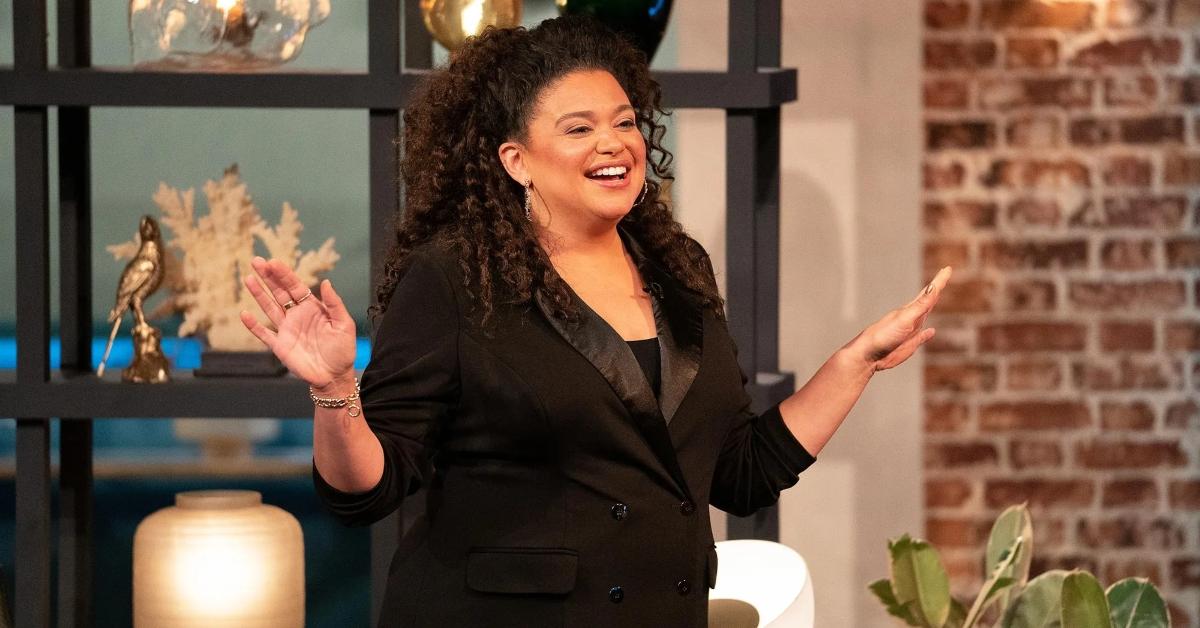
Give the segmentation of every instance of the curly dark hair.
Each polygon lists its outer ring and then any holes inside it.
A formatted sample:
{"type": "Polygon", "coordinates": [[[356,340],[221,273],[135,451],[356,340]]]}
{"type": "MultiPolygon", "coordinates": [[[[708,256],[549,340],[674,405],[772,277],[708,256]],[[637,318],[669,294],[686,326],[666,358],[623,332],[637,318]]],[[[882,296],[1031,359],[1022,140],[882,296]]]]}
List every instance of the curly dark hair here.
{"type": "Polygon", "coordinates": [[[498,146],[507,141],[524,139],[541,91],[570,72],[581,70],[606,70],[614,76],[629,98],[647,145],[647,161],[658,181],[648,176],[645,197],[620,221],[624,228],[682,284],[703,295],[704,305],[723,318],[723,302],[711,274],[711,264],[701,246],[686,234],[661,197],[664,182],[674,180],[669,167],[673,156],[660,144],[666,130],[662,124],[661,89],[651,76],[645,55],[627,40],[591,18],[569,16],[547,20],[533,28],[488,29],[453,52],[447,65],[431,73],[404,113],[404,156],[401,166],[406,202],[402,216],[397,216],[395,234],[369,314],[373,321],[386,310],[411,250],[430,241],[457,253],[465,284],[485,327],[499,299],[511,303],[529,302],[537,290],[548,300],[554,316],[568,321],[580,316],[567,287],[551,264],[523,210],[523,187],[508,175],[498,156],[498,146]]]}

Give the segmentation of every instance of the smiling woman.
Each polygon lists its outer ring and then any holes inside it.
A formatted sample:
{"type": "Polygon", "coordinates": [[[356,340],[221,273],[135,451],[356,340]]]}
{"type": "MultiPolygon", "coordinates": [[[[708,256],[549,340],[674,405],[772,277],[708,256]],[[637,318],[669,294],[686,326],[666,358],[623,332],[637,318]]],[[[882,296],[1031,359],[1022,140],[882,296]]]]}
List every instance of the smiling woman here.
{"type": "Polygon", "coordinates": [[[560,18],[528,29],[491,29],[459,48],[407,110],[403,175],[408,197],[374,306],[377,324],[371,358],[358,383],[353,376],[354,323],[328,280],[314,299],[283,262],[256,259],[247,286],[277,330],[266,329],[246,312],[242,321],[298,376],[309,382],[314,407],[313,481],[324,504],[347,525],[367,525],[388,515],[419,488],[427,488],[426,514],[407,532],[392,561],[381,616],[383,626],[666,626],[699,628],[707,625],[707,590],[715,584],[717,565],[708,505],[743,516],[776,502],[836,430],[875,371],[899,365],[933,334],[920,328],[950,275],[944,269],[921,295],[866,329],[829,359],[801,390],[762,413],[753,412],[707,253],[683,231],[660,196],[671,156],[661,147],[659,93],[642,54],[623,38],[584,18],[560,18]]]}

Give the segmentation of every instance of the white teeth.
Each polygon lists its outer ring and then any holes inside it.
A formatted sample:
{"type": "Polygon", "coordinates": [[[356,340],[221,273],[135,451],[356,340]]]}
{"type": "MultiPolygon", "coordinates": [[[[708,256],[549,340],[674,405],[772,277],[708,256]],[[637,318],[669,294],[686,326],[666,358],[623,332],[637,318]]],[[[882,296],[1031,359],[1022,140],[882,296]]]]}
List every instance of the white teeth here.
{"type": "Polygon", "coordinates": [[[623,166],[612,166],[598,169],[592,172],[590,176],[618,176],[623,175],[627,172],[627,168],[623,166]]]}

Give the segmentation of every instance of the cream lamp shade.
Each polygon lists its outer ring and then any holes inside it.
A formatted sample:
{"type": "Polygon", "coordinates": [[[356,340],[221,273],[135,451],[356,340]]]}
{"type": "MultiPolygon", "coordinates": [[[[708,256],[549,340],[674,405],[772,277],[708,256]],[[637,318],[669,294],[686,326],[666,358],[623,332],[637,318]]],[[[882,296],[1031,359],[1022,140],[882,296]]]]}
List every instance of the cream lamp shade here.
{"type": "Polygon", "coordinates": [[[133,555],[133,611],[135,628],[302,628],[304,624],[304,572],[303,541],[300,525],[294,517],[278,507],[263,504],[260,492],[224,490],[179,492],[174,505],[151,514],[140,523],[135,533],[133,555]]]}

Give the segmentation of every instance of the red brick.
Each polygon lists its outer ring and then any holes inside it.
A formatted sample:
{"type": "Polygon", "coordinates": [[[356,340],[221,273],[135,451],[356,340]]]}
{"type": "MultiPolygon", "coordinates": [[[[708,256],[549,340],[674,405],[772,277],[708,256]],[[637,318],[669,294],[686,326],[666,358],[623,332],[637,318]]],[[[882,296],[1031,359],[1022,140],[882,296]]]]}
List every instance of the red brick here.
{"type": "Polygon", "coordinates": [[[1029,78],[998,77],[983,81],[980,85],[979,104],[986,109],[1006,110],[1021,107],[1091,108],[1095,83],[1092,79],[1071,77],[1029,78]]]}
{"type": "Polygon", "coordinates": [[[1050,441],[1043,441],[1016,439],[1009,443],[1009,457],[1010,463],[1014,469],[1019,470],[1034,468],[1056,468],[1062,465],[1063,457],[1062,450],[1058,443],[1050,441]]]}
{"type": "Polygon", "coordinates": [[[1092,423],[1087,406],[1083,403],[1067,401],[1022,401],[1020,402],[1000,402],[987,404],[980,408],[979,424],[981,430],[989,432],[1008,432],[1022,430],[1070,430],[1087,427],[1092,423]]]}
{"type": "Polygon", "coordinates": [[[1062,378],[1062,371],[1058,362],[1054,360],[1028,360],[1026,361],[1010,361],[1007,366],[1006,373],[1007,388],[1014,391],[1051,390],[1056,390],[1061,386],[1062,378]]]}
{"type": "Polygon", "coordinates": [[[1094,556],[1049,554],[1044,556],[1036,551],[1037,546],[1035,541],[1035,552],[1031,562],[1031,574],[1038,574],[1053,570],[1084,570],[1094,573],[1097,569],[1097,563],[1094,556]]]}
{"type": "Polygon", "coordinates": [[[1136,360],[1129,354],[1116,361],[1099,358],[1072,363],[1072,377],[1075,387],[1082,391],[1162,390],[1174,390],[1181,389],[1183,384],[1183,375],[1181,365],[1175,362],[1164,360],[1155,353],[1148,358],[1144,357],[1136,360]]]}
{"type": "Polygon", "coordinates": [[[1186,28],[1200,26],[1200,0],[1172,0],[1169,3],[1169,23],[1173,26],[1186,28]]]}
{"type": "Polygon", "coordinates": [[[1172,585],[1179,589],[1196,588],[1200,588],[1200,558],[1177,558],[1171,561],[1171,575],[1172,585]]]}
{"type": "Polygon", "coordinates": [[[948,149],[974,149],[993,148],[996,143],[996,129],[992,122],[974,120],[970,121],[940,122],[926,122],[926,146],[928,150],[933,151],[948,149]]]}
{"type": "Polygon", "coordinates": [[[1127,430],[1138,431],[1144,431],[1153,429],[1154,423],[1154,411],[1146,402],[1102,402],[1101,407],[1101,424],[1104,430],[1121,431],[1127,430]]]}
{"type": "MultiPolygon", "coordinates": [[[[996,224],[997,205],[993,201],[963,201],[947,202],[927,202],[924,206],[924,223],[927,228],[940,233],[968,232],[973,230],[994,228],[996,224]]],[[[943,293],[943,298],[949,293],[943,293]]]]}
{"type": "Polygon", "coordinates": [[[1157,508],[1159,501],[1159,491],[1155,481],[1148,479],[1125,479],[1106,482],[1103,487],[1102,496],[1102,506],[1106,508],[1135,506],[1150,509],[1157,508]]]}
{"type": "Polygon", "coordinates": [[[1012,311],[1027,311],[1034,312],[1055,310],[1057,306],[1057,288],[1054,282],[1039,280],[1009,280],[1005,287],[1005,309],[1012,311]]]}
{"type": "Polygon", "coordinates": [[[1164,182],[1169,185],[1195,185],[1200,184],[1200,154],[1170,153],[1165,156],[1163,176],[1164,182]]]}
{"type": "Polygon", "coordinates": [[[973,491],[971,484],[961,479],[927,479],[924,483],[925,504],[927,508],[955,508],[963,506],[970,498],[973,491]]]}
{"type": "Polygon", "coordinates": [[[1067,240],[1065,241],[995,241],[982,243],[980,250],[980,264],[986,268],[997,268],[1006,270],[1023,269],[1066,269],[1087,267],[1087,240],[1067,240]]]}
{"type": "Polygon", "coordinates": [[[1024,351],[1061,351],[1082,350],[1085,346],[1085,329],[1081,324],[1050,322],[1039,323],[1025,322],[1008,322],[983,325],[979,327],[979,347],[981,351],[1015,352],[1024,351]]]}
{"type": "Polygon", "coordinates": [[[1035,507],[1056,508],[1078,508],[1089,507],[1094,500],[1095,488],[1091,480],[1051,480],[1045,479],[1023,480],[1005,480],[996,479],[985,482],[985,502],[989,508],[1005,508],[1009,506],[1026,502],[1035,507]]]}
{"type": "Polygon", "coordinates": [[[1130,144],[1157,144],[1183,141],[1185,122],[1181,116],[1151,116],[1145,117],[1118,119],[1102,119],[1090,117],[1073,120],[1070,125],[1069,136],[1072,144],[1079,146],[1099,146],[1118,140],[1130,144]]]}
{"type": "Polygon", "coordinates": [[[1166,339],[1165,344],[1168,351],[1200,351],[1200,321],[1170,321],[1166,323],[1165,333],[1166,339]]]}
{"type": "Polygon", "coordinates": [[[1101,267],[1107,270],[1125,271],[1150,270],[1156,266],[1155,249],[1155,242],[1151,240],[1111,240],[1103,243],[1101,250],[1101,267]]]}
{"type": "Polygon", "coordinates": [[[1192,619],[1192,615],[1188,612],[1200,612],[1195,609],[1195,604],[1188,604],[1189,610],[1185,610],[1172,599],[1168,596],[1166,600],[1169,617],[1171,626],[1180,627],[1180,628],[1193,626],[1192,619]]]}
{"type": "Polygon", "coordinates": [[[1052,547],[1060,547],[1066,544],[1067,530],[1065,523],[1060,519],[1043,516],[1041,512],[1035,516],[1036,522],[1033,531],[1033,547],[1040,552],[1052,547]]]}
{"type": "Polygon", "coordinates": [[[1149,559],[1140,559],[1116,560],[1105,558],[1101,573],[1096,575],[1102,578],[1104,583],[1114,583],[1127,578],[1141,577],[1149,579],[1156,587],[1161,589],[1164,585],[1161,568],[1157,561],[1149,559]]]}
{"type": "Polygon", "coordinates": [[[929,70],[977,70],[991,67],[995,65],[997,58],[997,48],[995,43],[989,40],[971,41],[926,39],[923,46],[924,62],[924,67],[929,70]]]}
{"type": "Polygon", "coordinates": [[[961,187],[965,178],[965,168],[960,162],[938,163],[927,161],[923,165],[923,187],[927,190],[935,190],[952,189],[961,187]]]}
{"type": "Polygon", "coordinates": [[[1179,105],[1195,105],[1200,104],[1200,75],[1191,75],[1182,77],[1166,77],[1166,99],[1168,104],[1179,105]]]}
{"type": "Polygon", "coordinates": [[[925,80],[923,87],[923,98],[924,106],[929,109],[965,109],[969,104],[969,91],[967,83],[963,80],[947,79],[925,80]]]}
{"type": "Polygon", "coordinates": [[[1061,210],[1057,201],[1052,199],[1020,198],[1007,205],[1007,221],[1014,226],[1041,226],[1050,227],[1057,226],[1061,219],[1061,210]]]}
{"type": "Polygon", "coordinates": [[[993,162],[990,169],[982,175],[980,181],[986,187],[1026,188],[1070,188],[1091,186],[1090,172],[1087,165],[1075,159],[1065,158],[1063,159],[998,159],[993,162]]]}
{"type": "Polygon", "coordinates": [[[1153,322],[1145,321],[1106,321],[1101,323],[1099,330],[1101,348],[1106,351],[1150,351],[1154,349],[1155,341],[1155,331],[1153,322]]]}
{"type": "Polygon", "coordinates": [[[1079,226],[1097,228],[1111,228],[1128,227],[1162,229],[1180,227],[1186,213],[1187,203],[1186,198],[1175,196],[1136,196],[1134,197],[1105,197],[1102,208],[1098,208],[1090,202],[1083,205],[1068,218],[1068,226],[1079,226]]]}
{"type": "Polygon", "coordinates": [[[1192,238],[1173,238],[1166,241],[1165,246],[1166,259],[1168,268],[1200,268],[1200,238],[1190,237],[1192,238]]]}
{"type": "Polygon", "coordinates": [[[924,5],[924,18],[925,26],[931,30],[956,30],[968,26],[970,7],[968,3],[959,1],[929,0],[924,5]]]}
{"type": "Polygon", "coordinates": [[[1186,305],[1186,285],[1180,281],[1165,280],[1127,281],[1070,281],[1069,286],[1069,299],[1072,306],[1085,310],[1107,311],[1116,310],[1174,310],[1186,305]]]}
{"type": "Polygon", "coordinates": [[[923,255],[925,274],[930,275],[943,267],[948,265],[960,268],[966,266],[969,258],[969,254],[967,244],[963,242],[927,242],[923,248],[923,255]]]}
{"type": "Polygon", "coordinates": [[[991,391],[995,390],[997,375],[997,369],[993,364],[975,363],[932,364],[927,362],[924,369],[924,388],[928,391],[959,392],[972,392],[991,391]]]}
{"type": "Polygon", "coordinates": [[[1200,480],[1176,480],[1171,482],[1169,486],[1170,503],[1171,509],[1200,510],[1200,480]]]}
{"type": "Polygon", "coordinates": [[[1092,26],[1095,7],[1092,2],[1082,1],[1060,1],[1049,3],[1038,0],[983,0],[980,23],[986,29],[1027,28],[1043,27],[1067,30],[1084,30],[1092,26]]]}
{"type": "Polygon", "coordinates": [[[1076,530],[1079,545],[1092,548],[1129,548],[1174,549],[1181,547],[1184,542],[1183,530],[1169,520],[1163,519],[1146,520],[1132,517],[1122,517],[1111,519],[1090,520],[1085,519],[1078,522],[1076,530]]]}
{"type": "Polygon", "coordinates": [[[1110,0],[1107,5],[1105,15],[1107,25],[1115,27],[1128,27],[1143,26],[1150,22],[1156,17],[1158,8],[1157,3],[1152,0],[1110,0]]]}
{"type": "Polygon", "coordinates": [[[1182,450],[1179,441],[1169,441],[1141,442],[1106,440],[1094,440],[1076,444],[1075,457],[1081,467],[1096,469],[1120,469],[1143,468],[1176,467],[1186,466],[1188,462],[1187,454],[1182,450]]]}
{"type": "Polygon", "coordinates": [[[986,542],[990,532],[990,523],[968,519],[929,517],[926,521],[926,530],[927,540],[935,546],[940,548],[947,547],[975,547],[986,542]]]}
{"type": "Polygon", "coordinates": [[[1169,428],[1177,429],[1190,430],[1200,429],[1200,407],[1195,400],[1190,399],[1188,400],[1174,403],[1168,406],[1164,419],[1164,425],[1169,428]]]}
{"type": "Polygon", "coordinates": [[[1045,38],[1034,38],[1021,37],[1008,39],[1005,48],[1005,67],[1017,69],[1024,68],[1047,68],[1057,65],[1059,57],[1059,45],[1057,40],[1045,38]]]}
{"type": "Polygon", "coordinates": [[[995,445],[984,442],[952,442],[948,443],[926,444],[924,450],[924,468],[929,469],[938,469],[989,466],[995,466],[1000,458],[995,445]]]}
{"type": "Polygon", "coordinates": [[[1105,185],[1112,187],[1145,187],[1151,185],[1153,174],[1153,165],[1150,159],[1133,156],[1115,156],[1106,159],[1103,168],[1103,178],[1105,185]]]}
{"type": "Polygon", "coordinates": [[[1006,142],[1009,146],[1019,148],[1051,148],[1059,146],[1061,133],[1059,118],[1051,116],[1023,116],[1012,119],[1007,125],[1005,131],[1006,142]]]}
{"type": "Polygon", "coordinates": [[[1156,103],[1158,94],[1157,82],[1154,76],[1148,75],[1120,75],[1113,77],[1108,77],[1104,83],[1104,93],[1105,103],[1110,106],[1149,107],[1156,103]]]}
{"type": "Polygon", "coordinates": [[[937,307],[942,314],[977,313],[992,311],[995,307],[997,289],[993,281],[985,279],[955,279],[956,284],[953,290],[947,290],[941,294],[937,307]]]}
{"type": "Polygon", "coordinates": [[[1131,38],[1117,41],[1105,39],[1077,51],[1069,60],[1070,65],[1078,67],[1089,67],[1095,69],[1109,68],[1114,66],[1143,67],[1148,65],[1175,64],[1179,63],[1182,57],[1182,43],[1178,38],[1170,36],[1158,38],[1147,36],[1136,36],[1131,38]]]}
{"type": "Polygon", "coordinates": [[[925,402],[925,421],[924,428],[926,432],[962,432],[969,420],[969,414],[968,407],[962,403],[953,402],[949,403],[931,402],[925,402]]]}

